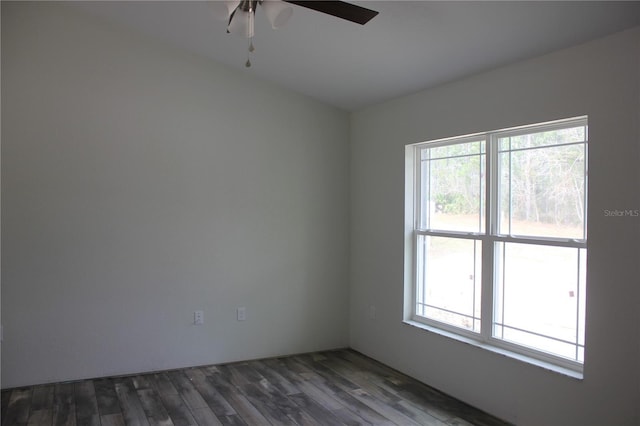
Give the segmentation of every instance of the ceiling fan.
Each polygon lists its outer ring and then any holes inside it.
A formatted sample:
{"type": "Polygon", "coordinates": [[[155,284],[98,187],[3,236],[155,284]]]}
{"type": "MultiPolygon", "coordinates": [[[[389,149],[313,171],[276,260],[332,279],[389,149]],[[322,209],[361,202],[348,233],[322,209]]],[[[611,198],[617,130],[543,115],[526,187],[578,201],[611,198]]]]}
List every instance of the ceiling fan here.
{"type": "MultiPolygon", "coordinates": [[[[214,1],[210,3],[214,14],[218,18],[227,20],[227,32],[245,36],[249,41],[249,54],[255,50],[253,43],[255,13],[259,4],[261,6],[274,29],[282,27],[292,15],[293,9],[290,4],[297,5],[362,25],[370,21],[379,12],[343,1],[305,0],[229,0],[227,1],[214,1]]],[[[244,65],[249,68],[251,64],[249,57],[244,65]]]]}
{"type": "Polygon", "coordinates": [[[365,24],[378,14],[379,12],[343,1],[310,1],[284,0],[286,2],[307,8],[333,16],[356,23],[361,25],[365,24]]]}

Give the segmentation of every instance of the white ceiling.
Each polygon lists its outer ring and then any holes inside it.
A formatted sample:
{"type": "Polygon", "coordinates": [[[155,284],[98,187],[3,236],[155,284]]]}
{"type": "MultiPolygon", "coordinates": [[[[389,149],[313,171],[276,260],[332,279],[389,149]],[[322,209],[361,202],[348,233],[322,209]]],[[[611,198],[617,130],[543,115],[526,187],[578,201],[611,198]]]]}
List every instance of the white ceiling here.
{"type": "Polygon", "coordinates": [[[355,110],[371,104],[434,86],[506,64],[584,42],[640,24],[640,1],[393,1],[352,1],[362,6],[379,11],[379,15],[363,26],[294,5],[294,14],[284,28],[272,30],[262,10],[258,8],[254,43],[257,49],[252,56],[253,67],[246,70],[247,40],[225,33],[226,22],[213,19],[207,2],[186,1],[90,1],[72,3],[87,12],[216,60],[233,68],[347,110],[355,110]]]}

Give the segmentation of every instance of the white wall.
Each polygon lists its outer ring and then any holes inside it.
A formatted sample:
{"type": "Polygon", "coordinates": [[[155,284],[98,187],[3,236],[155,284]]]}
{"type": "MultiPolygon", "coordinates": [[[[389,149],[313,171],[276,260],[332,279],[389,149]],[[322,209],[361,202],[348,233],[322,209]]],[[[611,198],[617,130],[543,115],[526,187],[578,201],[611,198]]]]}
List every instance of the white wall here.
{"type": "Polygon", "coordinates": [[[2,2],[2,322],[4,326],[2,365],[3,388],[39,383],[156,370],[348,346],[348,154],[349,118],[348,114],[151,40],[78,14],[72,7],[59,4],[2,2]],[[204,310],[205,326],[192,326],[193,310],[204,310]],[[236,322],[234,310],[239,306],[247,307],[247,322],[236,322]]]}
{"type": "Polygon", "coordinates": [[[352,116],[351,139],[351,346],[456,397],[519,425],[636,425],[640,423],[640,328],[640,249],[640,217],[605,218],[602,209],[640,209],[639,138],[640,97],[640,27],[610,37],[486,73],[359,111],[352,116]],[[403,324],[403,296],[404,144],[582,115],[589,115],[589,248],[585,380],[570,378],[403,324]],[[376,305],[376,319],[368,319],[369,305],[376,305]]]}

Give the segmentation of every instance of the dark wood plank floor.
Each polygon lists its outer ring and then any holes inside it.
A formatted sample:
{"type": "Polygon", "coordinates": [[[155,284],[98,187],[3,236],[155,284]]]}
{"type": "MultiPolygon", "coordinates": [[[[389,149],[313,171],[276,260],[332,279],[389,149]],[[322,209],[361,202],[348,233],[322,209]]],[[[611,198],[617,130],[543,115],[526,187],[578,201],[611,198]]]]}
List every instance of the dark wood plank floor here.
{"type": "Polygon", "coordinates": [[[23,425],[27,426],[142,425],[146,426],[219,425],[360,425],[496,426],[508,424],[448,396],[352,350],[340,350],[286,357],[186,369],[124,377],[105,378],[4,390],[1,394],[1,426],[23,425]]]}

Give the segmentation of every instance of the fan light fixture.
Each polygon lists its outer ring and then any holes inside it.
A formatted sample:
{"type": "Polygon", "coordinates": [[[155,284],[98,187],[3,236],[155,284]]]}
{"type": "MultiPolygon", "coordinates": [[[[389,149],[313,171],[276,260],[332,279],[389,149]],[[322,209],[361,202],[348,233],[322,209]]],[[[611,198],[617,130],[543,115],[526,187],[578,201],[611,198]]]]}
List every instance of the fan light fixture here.
{"type": "Polygon", "coordinates": [[[248,58],[245,64],[246,67],[251,67],[251,62],[249,56],[255,49],[253,44],[255,12],[258,5],[261,5],[273,29],[277,29],[284,26],[293,13],[293,8],[281,0],[232,0],[228,1],[214,1],[210,3],[215,17],[221,19],[228,20],[227,33],[235,34],[246,37],[249,41],[248,52],[248,58]]]}

